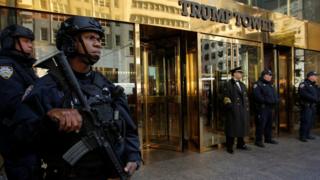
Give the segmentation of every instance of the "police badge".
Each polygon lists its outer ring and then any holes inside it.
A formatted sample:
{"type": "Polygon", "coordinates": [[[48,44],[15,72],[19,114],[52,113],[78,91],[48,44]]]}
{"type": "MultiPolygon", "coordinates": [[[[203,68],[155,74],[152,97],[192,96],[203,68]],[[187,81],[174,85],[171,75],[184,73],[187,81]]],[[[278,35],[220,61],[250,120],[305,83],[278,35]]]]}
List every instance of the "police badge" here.
{"type": "Polygon", "coordinates": [[[3,79],[7,79],[11,78],[11,77],[13,74],[13,68],[10,66],[0,66],[0,75],[3,79]]]}

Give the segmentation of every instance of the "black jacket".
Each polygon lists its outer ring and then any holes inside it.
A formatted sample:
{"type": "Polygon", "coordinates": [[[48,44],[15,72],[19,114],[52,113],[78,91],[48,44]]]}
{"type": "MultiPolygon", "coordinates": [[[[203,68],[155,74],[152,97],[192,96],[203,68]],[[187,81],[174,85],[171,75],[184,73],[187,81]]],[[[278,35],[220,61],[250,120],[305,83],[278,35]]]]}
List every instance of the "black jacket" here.
{"type": "Polygon", "coordinates": [[[260,108],[272,107],[278,103],[279,101],[278,95],[277,95],[273,86],[272,87],[272,83],[267,81],[262,78],[261,78],[256,82],[254,83],[253,88],[253,93],[254,103],[256,107],[259,111],[260,108]]]}
{"type": "Polygon", "coordinates": [[[29,57],[27,57],[15,51],[0,51],[0,97],[1,101],[0,106],[0,150],[3,155],[7,158],[9,156],[13,157],[18,155],[16,153],[17,149],[13,147],[11,140],[11,136],[15,128],[17,123],[13,119],[16,110],[20,105],[24,94],[27,88],[34,83],[37,78],[32,68],[32,64],[33,64],[35,60],[29,57]]]}
{"type": "Polygon", "coordinates": [[[301,105],[306,105],[315,104],[319,102],[320,100],[319,91],[318,86],[314,83],[316,82],[311,82],[311,81],[307,79],[300,83],[298,91],[299,92],[300,100],[301,105]]]}
{"type": "MultiPolygon", "coordinates": [[[[37,147],[48,164],[48,166],[60,166],[57,168],[62,168],[67,167],[66,162],[62,159],[62,155],[73,145],[81,139],[81,135],[74,132],[68,133],[59,131],[57,125],[51,120],[46,117],[46,113],[53,108],[70,108],[71,104],[77,106],[77,103],[73,96],[67,92],[63,91],[60,85],[52,75],[48,74],[36,82],[32,91],[27,97],[19,110],[19,112],[15,118],[18,121],[22,122],[18,134],[22,134],[16,140],[22,144],[31,144],[37,147]]],[[[131,162],[140,161],[139,139],[137,133],[137,128],[130,116],[126,98],[123,96],[116,99],[116,105],[123,109],[121,116],[123,117],[125,130],[123,135],[124,139],[124,145],[122,149],[117,149],[117,152],[125,164],[130,161],[131,162]]],[[[85,76],[80,74],[76,74],[80,84],[92,93],[94,94],[87,93],[83,90],[89,101],[92,98],[104,96],[102,92],[103,89],[107,89],[112,93],[115,87],[115,86],[99,73],[92,71],[90,76],[85,76]]],[[[94,168],[103,170],[103,173],[111,173],[105,170],[110,168],[110,162],[105,162],[97,150],[93,150],[85,155],[80,161],[76,163],[74,169],[78,169],[80,171],[87,169],[94,168]]]]}
{"type": "Polygon", "coordinates": [[[226,114],[225,131],[226,135],[230,137],[243,137],[247,135],[249,131],[249,103],[247,91],[245,84],[241,82],[239,82],[241,87],[241,92],[237,85],[235,80],[233,79],[232,79],[228,81],[224,87],[224,103],[226,110],[225,116],[226,114]]]}

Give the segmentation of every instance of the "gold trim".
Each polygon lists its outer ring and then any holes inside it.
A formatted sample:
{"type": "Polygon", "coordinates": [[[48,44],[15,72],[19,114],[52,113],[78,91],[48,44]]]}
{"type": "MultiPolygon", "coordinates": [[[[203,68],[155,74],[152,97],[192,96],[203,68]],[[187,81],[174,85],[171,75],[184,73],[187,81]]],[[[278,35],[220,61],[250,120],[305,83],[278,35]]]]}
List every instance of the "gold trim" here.
{"type": "MultiPolygon", "coordinates": [[[[254,41],[294,47],[320,51],[320,45],[317,40],[320,29],[320,24],[315,23],[302,20],[286,15],[257,8],[253,8],[247,5],[227,0],[214,0],[216,1],[201,0],[193,1],[204,5],[213,6],[220,9],[224,9],[228,11],[235,11],[243,14],[245,13],[253,17],[266,19],[274,22],[274,28],[275,32],[271,33],[235,26],[236,18],[233,17],[228,24],[221,23],[188,17],[182,16],[182,9],[177,0],[87,0],[55,0],[43,1],[36,0],[32,1],[21,1],[17,2],[15,7],[23,9],[65,14],[89,16],[104,19],[128,22],[138,24],[144,24],[164,27],[185,30],[210,34],[254,41]]],[[[3,2],[4,6],[11,7],[13,6],[3,2]]]]}

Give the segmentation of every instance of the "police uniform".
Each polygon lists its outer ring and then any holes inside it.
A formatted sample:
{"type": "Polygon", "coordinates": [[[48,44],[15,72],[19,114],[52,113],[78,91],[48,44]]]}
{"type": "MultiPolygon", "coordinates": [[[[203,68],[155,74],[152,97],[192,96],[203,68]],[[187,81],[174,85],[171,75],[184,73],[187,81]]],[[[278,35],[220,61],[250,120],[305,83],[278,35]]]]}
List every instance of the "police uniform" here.
{"type": "Polygon", "coordinates": [[[30,85],[32,85],[37,78],[32,68],[32,65],[36,60],[20,51],[15,50],[14,45],[17,37],[25,37],[33,40],[33,33],[28,29],[18,25],[11,25],[3,30],[1,34],[1,43],[2,49],[0,53],[0,97],[1,101],[0,106],[0,150],[5,160],[5,167],[8,178],[18,180],[37,179],[40,163],[39,159],[30,146],[26,151],[20,151],[21,149],[18,144],[14,143],[13,136],[17,127],[17,122],[12,120],[17,108],[21,103],[24,94],[30,85]]]}
{"type": "MultiPolygon", "coordinates": [[[[62,158],[62,155],[73,145],[81,139],[81,135],[75,132],[71,133],[63,132],[59,131],[56,124],[51,120],[47,118],[43,118],[50,109],[57,108],[66,108],[77,107],[79,101],[76,97],[70,96],[68,91],[64,92],[59,83],[52,74],[48,74],[39,80],[35,85],[31,92],[26,99],[22,107],[19,111],[19,115],[16,119],[25,119],[24,127],[21,131],[26,133],[21,137],[23,141],[31,142],[35,143],[42,153],[41,154],[48,166],[47,171],[47,179],[54,179],[58,180],[67,177],[72,177],[92,179],[105,179],[110,176],[115,174],[111,173],[112,165],[103,161],[99,152],[93,151],[84,156],[74,167],[70,167],[62,158]],[[26,132],[26,126],[29,126],[29,130],[26,132]]],[[[116,98],[115,102],[119,107],[123,109],[122,118],[123,123],[120,121],[118,126],[122,131],[125,140],[116,151],[124,162],[139,162],[141,159],[140,155],[139,144],[136,127],[129,115],[129,111],[125,96],[116,98]],[[122,128],[125,124],[125,130],[122,128]]],[[[110,102],[110,95],[114,91],[115,86],[104,78],[100,73],[92,72],[85,74],[75,73],[81,85],[81,88],[86,96],[91,105],[110,102]],[[111,92],[106,94],[105,92],[111,92]]],[[[107,119],[111,115],[105,114],[107,119]]],[[[117,144],[113,146],[119,146],[117,144]]]]}
{"type": "MultiPolygon", "coordinates": [[[[57,72],[51,69],[48,74],[37,81],[32,90],[26,97],[15,118],[20,123],[20,131],[24,133],[20,137],[20,142],[28,142],[38,148],[42,157],[47,165],[45,180],[104,180],[110,177],[114,177],[116,173],[110,160],[106,160],[99,150],[99,148],[94,148],[86,153],[83,157],[72,166],[67,163],[62,157],[69,149],[83,138],[87,136],[81,129],[79,133],[71,132],[59,131],[58,124],[47,116],[47,112],[53,109],[60,108],[67,109],[80,107],[80,103],[78,98],[65,83],[57,72]]],[[[129,114],[129,110],[126,98],[124,93],[115,93],[118,89],[103,76],[99,73],[91,70],[86,73],[74,73],[93,113],[97,113],[98,119],[98,124],[112,124],[118,136],[113,133],[106,135],[119,159],[126,165],[129,162],[135,162],[139,163],[141,159],[139,145],[139,139],[137,133],[137,128],[129,114]],[[116,122],[113,115],[115,109],[119,110],[119,118],[116,122]]],[[[102,38],[103,34],[103,30],[99,23],[93,19],[86,17],[75,16],[68,19],[62,23],[57,34],[56,43],[58,49],[64,51],[70,62],[73,56],[81,56],[83,62],[89,66],[95,63],[99,59],[92,59],[89,54],[84,55],[77,52],[72,36],[81,32],[85,32],[92,31],[98,33],[102,38]]],[[[86,117],[83,113],[81,118],[86,119],[86,117]]],[[[83,41],[79,39],[82,43],[83,48],[85,48],[83,41]]],[[[81,128],[87,128],[84,123],[81,128]]],[[[102,131],[108,133],[112,131],[102,131]]],[[[99,138],[105,137],[101,135],[99,138]]]]}
{"type": "Polygon", "coordinates": [[[253,95],[256,112],[256,137],[255,144],[260,147],[264,147],[263,141],[262,140],[264,134],[264,141],[267,143],[276,144],[277,142],[272,139],[272,118],[274,106],[279,102],[278,97],[273,86],[272,87],[272,82],[265,80],[263,76],[268,75],[272,76],[272,74],[271,70],[264,70],[261,74],[261,75],[258,81],[254,83],[253,88],[253,95]]]}
{"type": "MultiPolygon", "coordinates": [[[[234,138],[237,137],[237,149],[243,149],[247,150],[248,148],[245,143],[243,138],[248,134],[249,128],[249,102],[248,98],[247,91],[245,84],[240,81],[234,79],[230,79],[224,87],[224,95],[223,93],[224,100],[224,104],[227,112],[226,115],[225,127],[226,141],[226,145],[228,153],[233,153],[234,138]]],[[[242,72],[240,67],[231,70],[231,73],[238,71],[242,72]]]]}
{"type": "MultiPolygon", "coordinates": [[[[299,132],[300,138],[301,141],[306,142],[308,138],[309,139],[313,139],[315,138],[310,135],[310,131],[314,122],[314,118],[316,113],[316,105],[319,101],[319,94],[317,85],[313,82],[311,81],[307,78],[302,82],[300,83],[298,91],[299,92],[301,108],[300,121],[300,128],[299,132]]],[[[313,71],[312,71],[307,74],[307,77],[314,76],[312,75],[317,75],[317,73],[313,71]]]]}

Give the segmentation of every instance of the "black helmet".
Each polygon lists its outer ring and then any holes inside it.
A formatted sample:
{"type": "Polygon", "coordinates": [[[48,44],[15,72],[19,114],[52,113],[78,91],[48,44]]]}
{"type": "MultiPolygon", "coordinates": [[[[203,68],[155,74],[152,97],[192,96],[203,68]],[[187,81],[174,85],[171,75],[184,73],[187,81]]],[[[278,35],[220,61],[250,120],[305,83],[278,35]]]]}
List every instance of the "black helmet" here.
{"type": "Polygon", "coordinates": [[[78,16],[73,16],[62,22],[60,28],[57,33],[56,38],[56,47],[60,50],[64,51],[64,53],[68,56],[72,55],[76,53],[77,53],[75,49],[75,36],[80,32],[86,32],[91,31],[95,32],[99,34],[101,38],[104,36],[104,31],[99,22],[94,19],[88,17],[78,16]]]}
{"type": "Polygon", "coordinates": [[[261,77],[264,77],[264,75],[268,75],[272,76],[272,71],[269,69],[264,69],[261,73],[261,77]]]}
{"type": "Polygon", "coordinates": [[[9,50],[10,49],[15,49],[15,44],[17,38],[22,37],[28,38],[33,41],[34,40],[34,36],[33,32],[29,29],[25,27],[18,25],[14,24],[14,25],[7,26],[1,33],[0,35],[1,47],[3,49],[9,50]]]}

